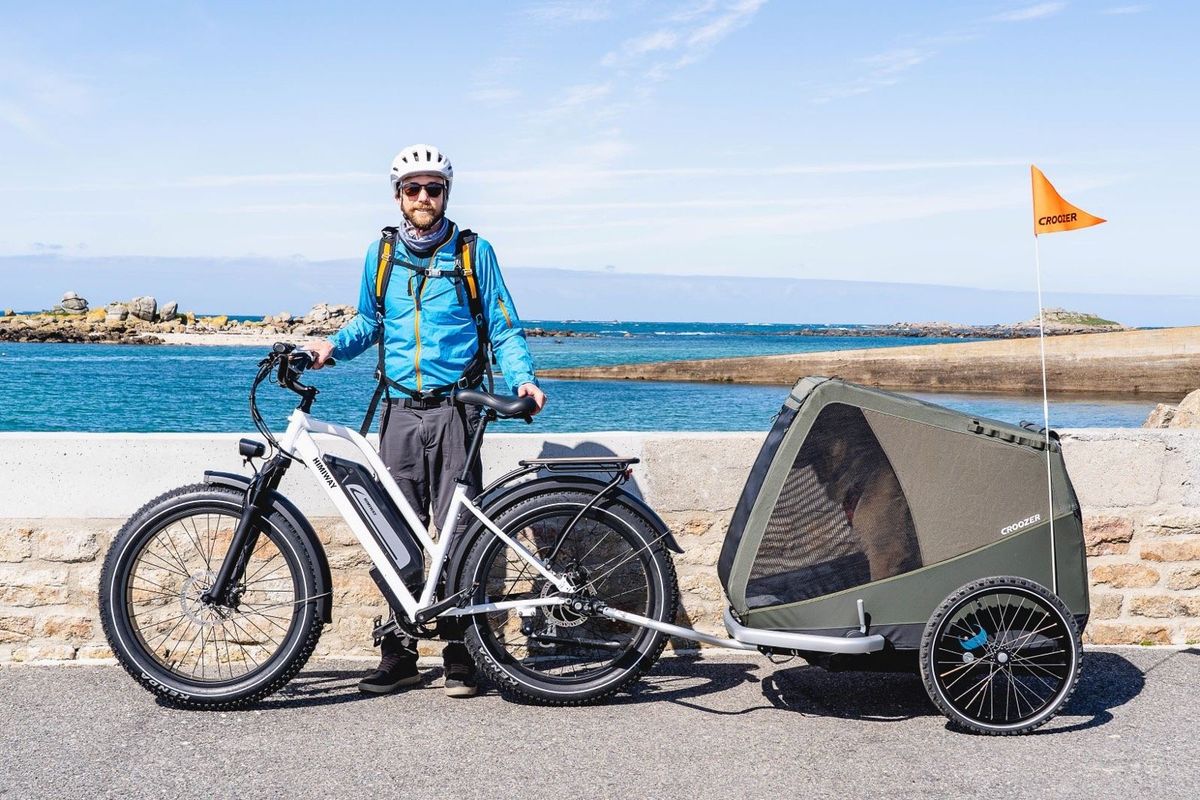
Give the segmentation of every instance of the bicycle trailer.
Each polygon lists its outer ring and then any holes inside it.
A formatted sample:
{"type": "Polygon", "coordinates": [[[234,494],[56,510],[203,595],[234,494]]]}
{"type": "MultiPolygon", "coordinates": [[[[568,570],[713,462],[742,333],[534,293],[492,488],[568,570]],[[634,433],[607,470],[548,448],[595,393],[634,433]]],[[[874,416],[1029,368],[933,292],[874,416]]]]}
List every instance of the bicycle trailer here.
{"type": "Polygon", "coordinates": [[[907,397],[830,378],[809,377],[798,380],[780,411],[755,462],[734,512],[717,567],[729,606],[726,623],[735,639],[758,642],[762,649],[797,653],[823,664],[820,653],[892,654],[919,651],[922,673],[933,700],[952,719],[984,733],[1019,732],[1048,719],[1067,698],[1078,676],[1078,636],[1089,614],[1087,574],[1080,507],[1067,472],[1057,435],[1025,424],[1019,426],[955,411],[907,397]],[[769,646],[772,632],[785,644],[806,633],[814,648],[769,646]],[[1005,673],[1003,687],[991,683],[987,671],[1005,673]]]}

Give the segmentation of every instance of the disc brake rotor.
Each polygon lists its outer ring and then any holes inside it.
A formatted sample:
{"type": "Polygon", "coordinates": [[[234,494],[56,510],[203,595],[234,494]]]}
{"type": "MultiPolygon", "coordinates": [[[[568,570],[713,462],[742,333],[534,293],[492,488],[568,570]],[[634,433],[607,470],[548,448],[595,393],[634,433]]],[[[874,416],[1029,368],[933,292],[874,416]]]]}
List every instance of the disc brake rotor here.
{"type": "Polygon", "coordinates": [[[180,592],[180,603],[183,614],[196,624],[203,626],[217,624],[219,615],[215,608],[205,603],[201,598],[216,578],[215,573],[208,571],[202,571],[192,575],[184,584],[180,592]]]}
{"type": "MultiPolygon", "coordinates": [[[[544,607],[544,612],[553,625],[559,627],[575,627],[586,622],[587,617],[570,609],[566,604],[544,607]]],[[[558,590],[553,584],[546,582],[540,594],[544,598],[555,596],[558,590]]]]}

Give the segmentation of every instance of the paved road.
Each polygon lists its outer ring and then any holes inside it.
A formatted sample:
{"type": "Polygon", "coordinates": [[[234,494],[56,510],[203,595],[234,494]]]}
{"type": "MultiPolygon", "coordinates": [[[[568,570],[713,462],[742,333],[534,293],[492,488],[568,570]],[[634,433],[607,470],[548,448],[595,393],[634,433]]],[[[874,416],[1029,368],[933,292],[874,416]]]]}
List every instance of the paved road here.
{"type": "Polygon", "coordinates": [[[457,701],[443,697],[436,668],[423,688],[387,698],[362,698],[353,686],[363,663],[312,663],[290,687],[255,710],[233,713],[182,712],[160,706],[116,667],[11,667],[0,669],[0,797],[347,798],[391,797],[516,799],[520,798],[669,797],[855,798],[860,797],[1183,798],[1200,787],[1200,752],[1195,720],[1200,716],[1200,650],[1132,649],[1088,650],[1079,688],[1064,713],[1035,735],[1003,739],[953,733],[932,709],[916,676],[825,672],[797,660],[777,667],[760,658],[664,659],[636,693],[597,708],[551,709],[508,703],[493,695],[457,701]]]}

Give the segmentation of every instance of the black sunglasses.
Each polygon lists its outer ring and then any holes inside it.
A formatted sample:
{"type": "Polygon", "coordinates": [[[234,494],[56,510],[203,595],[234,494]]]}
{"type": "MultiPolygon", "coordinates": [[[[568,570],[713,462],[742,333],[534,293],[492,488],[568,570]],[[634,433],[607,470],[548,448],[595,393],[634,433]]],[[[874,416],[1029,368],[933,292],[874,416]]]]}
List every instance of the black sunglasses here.
{"type": "Polygon", "coordinates": [[[446,189],[446,185],[442,183],[419,184],[421,183],[410,182],[403,184],[400,188],[404,195],[409,198],[417,198],[424,189],[430,198],[439,198],[446,189]]]}

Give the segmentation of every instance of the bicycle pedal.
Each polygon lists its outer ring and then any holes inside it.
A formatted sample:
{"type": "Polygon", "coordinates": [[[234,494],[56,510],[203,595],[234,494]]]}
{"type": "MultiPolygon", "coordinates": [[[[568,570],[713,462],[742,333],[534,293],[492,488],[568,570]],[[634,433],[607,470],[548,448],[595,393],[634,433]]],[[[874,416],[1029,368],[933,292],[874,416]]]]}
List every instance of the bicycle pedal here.
{"type": "Polygon", "coordinates": [[[385,624],[381,615],[374,618],[374,628],[372,633],[373,643],[375,647],[381,646],[383,638],[389,634],[402,632],[395,616],[390,617],[385,624]]]}

